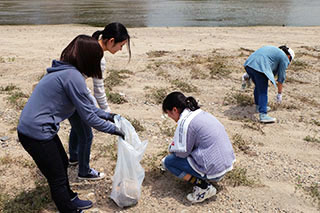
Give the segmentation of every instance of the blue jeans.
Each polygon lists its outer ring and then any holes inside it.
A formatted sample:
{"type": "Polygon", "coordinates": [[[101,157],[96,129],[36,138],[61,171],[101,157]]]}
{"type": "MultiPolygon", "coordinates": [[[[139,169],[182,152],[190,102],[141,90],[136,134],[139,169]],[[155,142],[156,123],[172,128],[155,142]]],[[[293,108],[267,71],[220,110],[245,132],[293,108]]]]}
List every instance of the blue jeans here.
{"type": "MultiPolygon", "coordinates": [[[[202,180],[209,179],[205,176],[202,176],[194,170],[193,170],[188,161],[187,158],[180,158],[175,156],[177,155],[173,154],[168,154],[170,155],[166,156],[164,163],[166,168],[173,174],[179,178],[181,178],[181,179],[187,174],[189,174],[200,179],[204,179],[202,180]]],[[[217,181],[221,179],[222,177],[222,176],[217,178],[211,179],[209,180],[217,181]]]]}
{"type": "Polygon", "coordinates": [[[59,212],[63,213],[76,212],[77,207],[72,204],[71,199],[78,195],[74,193],[70,188],[67,171],[68,165],[68,159],[67,155],[59,138],[57,134],[52,140],[44,141],[33,139],[22,134],[18,132],[18,136],[19,140],[24,148],[31,156],[42,173],[46,178],[48,182],[50,188],[51,196],[57,207],[59,212]]]}
{"type": "Polygon", "coordinates": [[[265,74],[261,72],[255,70],[247,66],[246,65],[245,69],[248,74],[254,83],[255,84],[254,95],[255,104],[259,106],[259,113],[267,114],[268,93],[268,80],[269,80],[265,74]]]}
{"type": "Polygon", "coordinates": [[[69,137],[69,149],[70,161],[78,161],[79,163],[79,175],[84,176],[88,175],[88,173],[90,169],[89,163],[90,157],[91,147],[93,136],[91,127],[86,124],[80,117],[76,110],[73,115],[69,117],[69,121],[71,125],[71,131],[69,137]]]}

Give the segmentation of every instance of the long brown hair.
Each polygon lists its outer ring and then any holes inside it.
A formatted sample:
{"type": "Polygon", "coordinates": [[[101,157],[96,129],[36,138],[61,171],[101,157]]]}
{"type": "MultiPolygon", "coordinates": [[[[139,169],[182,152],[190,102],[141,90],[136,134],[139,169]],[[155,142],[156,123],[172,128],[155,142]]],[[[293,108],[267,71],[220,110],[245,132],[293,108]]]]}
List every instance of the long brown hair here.
{"type": "Polygon", "coordinates": [[[84,74],[89,77],[102,78],[102,74],[101,69],[100,62],[103,56],[103,51],[99,44],[97,40],[89,36],[85,35],[79,35],[70,42],[70,43],[62,52],[60,58],[61,61],[66,62],[76,67],[80,73],[84,74]]]}

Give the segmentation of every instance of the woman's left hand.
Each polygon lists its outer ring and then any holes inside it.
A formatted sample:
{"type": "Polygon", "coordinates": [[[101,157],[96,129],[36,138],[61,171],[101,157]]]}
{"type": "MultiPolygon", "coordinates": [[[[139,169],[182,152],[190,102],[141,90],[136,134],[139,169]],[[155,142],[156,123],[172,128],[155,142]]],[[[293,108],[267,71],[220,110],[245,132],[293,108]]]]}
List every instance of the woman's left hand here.
{"type": "Polygon", "coordinates": [[[114,117],[118,114],[112,113],[107,113],[109,114],[107,118],[105,119],[108,121],[110,121],[114,123],[114,117]]]}

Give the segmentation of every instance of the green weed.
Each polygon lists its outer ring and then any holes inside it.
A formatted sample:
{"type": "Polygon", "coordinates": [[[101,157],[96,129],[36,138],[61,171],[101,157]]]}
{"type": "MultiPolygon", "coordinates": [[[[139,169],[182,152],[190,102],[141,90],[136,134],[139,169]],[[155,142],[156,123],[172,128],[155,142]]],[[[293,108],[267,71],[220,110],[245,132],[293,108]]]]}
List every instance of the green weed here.
{"type": "Polygon", "coordinates": [[[167,94],[167,89],[165,88],[159,88],[153,87],[155,88],[150,88],[151,91],[145,95],[148,100],[149,100],[153,103],[157,104],[161,104],[166,96],[167,94]]]}
{"type": "Polygon", "coordinates": [[[249,106],[254,104],[254,101],[251,95],[246,94],[238,92],[233,94],[228,93],[224,99],[224,105],[237,104],[235,105],[242,106],[249,106]]]}
{"type": "Polygon", "coordinates": [[[6,155],[2,157],[1,156],[0,161],[1,165],[10,164],[12,164],[14,161],[15,160],[8,155],[6,155]]]}
{"type": "Polygon", "coordinates": [[[262,128],[261,124],[258,122],[249,122],[251,121],[247,122],[242,125],[244,128],[248,128],[259,132],[263,135],[265,135],[265,133],[262,128]]]}
{"type": "Polygon", "coordinates": [[[191,79],[204,79],[208,78],[208,75],[200,69],[198,69],[194,67],[192,67],[191,70],[191,79]]]}
{"type": "Polygon", "coordinates": [[[132,74],[132,72],[128,70],[119,70],[121,71],[114,70],[110,70],[109,73],[109,75],[105,78],[104,83],[105,83],[105,87],[109,89],[110,91],[115,86],[122,85],[124,83],[123,79],[129,78],[129,76],[125,74],[132,74]]]}
{"type": "Polygon", "coordinates": [[[47,185],[43,184],[38,184],[34,189],[26,191],[24,191],[14,197],[14,198],[10,199],[9,196],[1,194],[0,199],[0,205],[5,213],[14,213],[18,212],[31,213],[41,212],[41,210],[45,209],[52,201],[50,197],[50,193],[49,188],[47,185]]]}
{"type": "Polygon", "coordinates": [[[109,102],[110,101],[111,103],[120,104],[126,103],[128,102],[125,98],[124,96],[120,95],[121,94],[114,92],[110,92],[107,88],[106,91],[106,96],[109,102]]]}
{"type": "Polygon", "coordinates": [[[10,84],[4,87],[2,85],[0,88],[0,91],[9,92],[13,91],[14,90],[18,90],[20,89],[16,86],[12,84],[10,84]]]}
{"type": "Polygon", "coordinates": [[[215,62],[208,64],[207,67],[209,69],[210,73],[209,73],[211,78],[216,79],[220,79],[221,77],[225,77],[229,75],[231,72],[231,70],[227,68],[227,65],[222,61],[215,61],[215,62]]]}
{"type": "Polygon", "coordinates": [[[287,77],[286,79],[286,83],[294,83],[305,84],[309,84],[309,82],[299,80],[292,77],[287,77]]]}
{"type": "Polygon", "coordinates": [[[297,178],[297,182],[295,188],[295,190],[300,189],[302,189],[306,194],[310,195],[312,199],[318,203],[318,207],[320,210],[320,187],[319,182],[317,182],[307,183],[305,179],[301,178],[300,174],[297,178]]]}
{"type": "Polygon", "coordinates": [[[239,150],[245,152],[245,153],[249,151],[250,149],[249,145],[248,145],[249,143],[243,139],[241,135],[237,133],[238,134],[233,135],[232,138],[232,144],[235,150],[239,150]]]}
{"type": "Polygon", "coordinates": [[[312,198],[318,202],[319,209],[320,207],[320,187],[319,183],[312,183],[310,187],[306,188],[306,191],[310,194],[312,198]]]}
{"type": "Polygon", "coordinates": [[[133,119],[127,116],[124,117],[131,123],[131,124],[135,129],[138,133],[139,132],[145,131],[145,129],[142,125],[139,120],[135,119],[135,118],[133,119]]]}
{"type": "Polygon", "coordinates": [[[311,105],[312,106],[316,107],[320,107],[320,104],[318,103],[313,99],[303,96],[296,96],[295,98],[299,99],[302,103],[311,105]]]}
{"type": "Polygon", "coordinates": [[[21,157],[11,157],[10,155],[6,155],[0,158],[0,164],[3,165],[8,165],[10,166],[12,164],[18,165],[25,168],[35,168],[35,164],[34,161],[25,159],[21,157]]]}
{"type": "Polygon", "coordinates": [[[283,109],[291,110],[298,109],[300,109],[294,104],[290,104],[292,103],[286,104],[288,103],[283,103],[279,104],[274,102],[271,102],[267,104],[274,110],[283,109]]]}
{"type": "Polygon", "coordinates": [[[191,84],[192,83],[187,83],[181,80],[176,79],[176,80],[171,81],[172,84],[183,92],[191,93],[192,92],[196,92],[198,91],[197,87],[191,84]]]}
{"type": "Polygon", "coordinates": [[[313,119],[312,118],[312,123],[318,126],[320,126],[320,121],[313,119]]]}
{"type": "Polygon", "coordinates": [[[110,156],[111,160],[116,161],[117,159],[117,140],[115,140],[117,139],[113,140],[113,142],[106,145],[105,147],[107,147],[103,150],[105,153],[105,150],[108,150],[108,155],[110,156]]]}
{"type": "Polygon", "coordinates": [[[14,57],[10,57],[4,58],[6,57],[0,57],[0,63],[5,63],[10,62],[8,63],[13,62],[17,59],[14,57]]]}
{"type": "Polygon", "coordinates": [[[157,76],[161,76],[165,78],[165,79],[169,79],[170,78],[170,74],[166,71],[162,69],[159,69],[156,74],[157,76]]]}
{"type": "Polygon", "coordinates": [[[27,100],[25,99],[29,97],[29,96],[20,91],[14,91],[7,99],[11,105],[15,106],[18,109],[23,109],[24,105],[25,105],[27,100]]]}
{"type": "Polygon", "coordinates": [[[159,169],[159,160],[157,156],[158,155],[147,155],[147,153],[141,161],[141,164],[145,166],[144,167],[150,168],[153,171],[155,171],[159,169]]]}
{"type": "Polygon", "coordinates": [[[157,57],[161,57],[171,52],[168,51],[158,50],[156,51],[150,51],[146,53],[148,56],[148,57],[153,58],[157,57]]]}
{"type": "Polygon", "coordinates": [[[290,66],[289,68],[292,70],[296,71],[300,71],[309,67],[309,64],[304,61],[298,60],[294,60],[290,66]]]}
{"type": "Polygon", "coordinates": [[[228,184],[234,186],[232,187],[241,186],[255,186],[253,185],[257,182],[247,176],[247,169],[243,168],[236,167],[227,173],[224,179],[224,181],[228,184]]]}
{"type": "Polygon", "coordinates": [[[308,135],[309,136],[307,136],[302,140],[308,141],[306,142],[320,143],[320,137],[319,139],[314,136],[315,137],[312,137],[308,135]]]}

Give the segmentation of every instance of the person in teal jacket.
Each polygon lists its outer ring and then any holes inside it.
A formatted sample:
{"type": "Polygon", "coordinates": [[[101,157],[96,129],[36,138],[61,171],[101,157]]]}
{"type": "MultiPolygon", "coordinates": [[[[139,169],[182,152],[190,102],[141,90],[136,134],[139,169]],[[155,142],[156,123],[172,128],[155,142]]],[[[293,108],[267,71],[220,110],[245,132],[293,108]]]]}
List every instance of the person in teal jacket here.
{"type": "Polygon", "coordinates": [[[254,94],[254,98],[256,106],[257,111],[259,111],[259,116],[260,122],[265,123],[272,123],[276,121],[276,119],[267,115],[268,107],[267,108],[268,98],[268,81],[270,80],[273,84],[278,90],[277,101],[279,104],[282,100],[282,86],[286,78],[286,70],[289,65],[294,58],[295,55],[293,50],[285,46],[276,47],[274,46],[263,46],[250,55],[244,64],[244,67],[247,73],[254,83],[255,85],[254,94]],[[277,76],[277,81],[276,83],[275,76],[277,76]]]}

